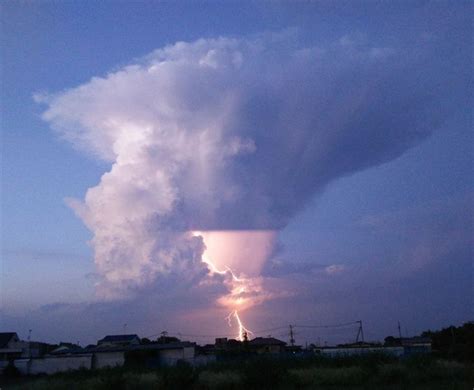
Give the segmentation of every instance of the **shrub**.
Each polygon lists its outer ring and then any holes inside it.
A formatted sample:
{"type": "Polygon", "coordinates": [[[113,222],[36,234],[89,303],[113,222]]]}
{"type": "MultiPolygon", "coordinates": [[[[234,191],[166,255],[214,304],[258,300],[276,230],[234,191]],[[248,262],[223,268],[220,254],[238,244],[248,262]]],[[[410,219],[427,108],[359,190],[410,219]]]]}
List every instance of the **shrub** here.
{"type": "Polygon", "coordinates": [[[369,373],[361,367],[354,367],[326,368],[328,367],[300,369],[292,370],[291,374],[297,385],[304,386],[327,385],[358,385],[363,384],[369,380],[369,373]]]}
{"type": "Polygon", "coordinates": [[[18,369],[13,363],[14,362],[9,362],[9,364],[5,368],[3,371],[3,376],[7,378],[16,378],[20,376],[20,373],[18,369]]]}
{"type": "Polygon", "coordinates": [[[393,364],[385,364],[379,367],[377,378],[376,377],[377,381],[382,383],[389,384],[399,383],[407,381],[408,375],[408,371],[406,367],[398,363],[393,364]]]}
{"type": "Polygon", "coordinates": [[[182,361],[178,361],[175,367],[167,367],[162,370],[162,374],[163,384],[164,388],[169,389],[188,389],[192,387],[197,378],[197,375],[194,369],[189,363],[182,361]]]}
{"type": "Polygon", "coordinates": [[[260,389],[271,388],[277,388],[284,385],[288,378],[288,373],[287,366],[282,362],[275,359],[268,358],[263,358],[259,359],[254,359],[248,360],[242,368],[243,370],[243,377],[245,388],[256,388],[260,389]]]}
{"type": "Polygon", "coordinates": [[[233,371],[211,372],[213,371],[202,371],[199,376],[199,384],[203,386],[207,389],[234,389],[241,388],[241,376],[237,372],[233,371]]]}

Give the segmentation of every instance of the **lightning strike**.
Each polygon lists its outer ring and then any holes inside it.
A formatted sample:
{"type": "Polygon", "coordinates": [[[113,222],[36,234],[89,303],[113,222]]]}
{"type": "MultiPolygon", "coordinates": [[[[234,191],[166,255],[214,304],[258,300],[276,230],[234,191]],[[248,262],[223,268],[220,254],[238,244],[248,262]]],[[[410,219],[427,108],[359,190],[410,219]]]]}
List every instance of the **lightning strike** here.
{"type": "MultiPolygon", "coordinates": [[[[261,292],[261,288],[259,284],[254,281],[250,278],[240,276],[236,276],[233,270],[229,266],[225,265],[225,270],[219,269],[209,257],[208,252],[207,247],[201,258],[203,262],[207,265],[210,272],[222,275],[230,274],[231,278],[224,281],[230,291],[228,294],[218,299],[218,303],[232,310],[226,318],[230,327],[232,327],[232,319],[234,319],[238,327],[238,334],[236,339],[243,341],[249,334],[253,334],[250,330],[245,327],[239,316],[237,309],[242,310],[249,308],[255,304],[254,300],[251,295],[246,296],[245,293],[250,293],[261,292]]],[[[194,231],[190,233],[196,237],[201,236],[204,240],[204,235],[198,231],[194,231]]]]}
{"type": "Polygon", "coordinates": [[[237,310],[235,310],[229,314],[226,318],[228,322],[230,327],[232,326],[232,317],[236,320],[239,330],[238,329],[238,334],[236,338],[240,341],[244,341],[248,336],[249,335],[253,334],[253,332],[246,328],[243,324],[240,318],[237,310]]]}

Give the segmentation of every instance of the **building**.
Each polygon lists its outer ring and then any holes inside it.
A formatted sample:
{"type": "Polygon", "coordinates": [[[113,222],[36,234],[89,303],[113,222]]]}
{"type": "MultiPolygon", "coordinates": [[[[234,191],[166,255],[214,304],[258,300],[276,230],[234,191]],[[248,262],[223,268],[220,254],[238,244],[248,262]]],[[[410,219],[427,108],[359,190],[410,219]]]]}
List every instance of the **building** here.
{"type": "Polygon", "coordinates": [[[358,346],[348,346],[328,347],[316,348],[315,353],[328,357],[340,357],[357,356],[375,354],[383,354],[398,357],[403,356],[405,350],[401,347],[385,347],[379,346],[362,345],[358,346]]]}
{"type": "Polygon", "coordinates": [[[139,345],[140,343],[140,338],[135,334],[129,334],[125,335],[108,335],[102,339],[98,340],[97,344],[99,345],[106,346],[104,345],[113,346],[118,346],[139,345]]]}
{"type": "Polygon", "coordinates": [[[7,362],[14,359],[22,357],[27,351],[28,347],[28,343],[21,341],[18,337],[17,332],[6,332],[4,333],[0,333],[0,361],[5,361],[7,362]]]}
{"type": "Polygon", "coordinates": [[[119,346],[101,345],[83,349],[77,348],[61,349],[55,353],[36,358],[32,357],[26,358],[19,358],[12,360],[21,373],[25,375],[46,374],[52,374],[69,370],[88,369],[99,369],[109,367],[115,367],[127,365],[130,366],[154,368],[160,366],[171,366],[175,365],[180,361],[185,361],[192,365],[198,365],[207,363],[209,358],[196,359],[195,354],[195,344],[188,342],[175,342],[177,343],[161,344],[133,345],[119,346]]]}
{"type": "Polygon", "coordinates": [[[430,338],[417,336],[418,337],[402,338],[401,340],[401,344],[404,350],[404,355],[422,354],[431,353],[432,349],[432,342],[430,338]]]}
{"type": "Polygon", "coordinates": [[[286,343],[280,340],[270,337],[265,338],[263,337],[258,337],[249,341],[249,349],[258,354],[270,353],[275,354],[284,352],[285,350],[286,343]]]}
{"type": "Polygon", "coordinates": [[[146,367],[169,366],[173,366],[179,361],[185,361],[192,364],[195,356],[195,344],[188,342],[176,342],[174,343],[162,344],[156,343],[141,345],[115,346],[100,345],[95,348],[87,349],[87,352],[93,354],[92,368],[99,368],[121,366],[125,365],[146,367]]]}
{"type": "Polygon", "coordinates": [[[16,332],[5,332],[0,334],[0,374],[4,368],[8,366],[9,363],[14,361],[15,359],[19,359],[23,357],[28,357],[30,353],[29,347],[29,343],[24,341],[20,340],[16,332]]]}
{"type": "Polygon", "coordinates": [[[48,355],[37,358],[24,358],[15,360],[14,363],[15,367],[24,375],[49,374],[73,370],[86,369],[92,369],[92,361],[93,355],[89,353],[90,354],[72,354],[48,355]]]}
{"type": "Polygon", "coordinates": [[[51,356],[52,355],[59,355],[75,353],[80,353],[84,351],[85,350],[78,345],[70,343],[61,342],[58,347],[50,351],[51,356]]]}

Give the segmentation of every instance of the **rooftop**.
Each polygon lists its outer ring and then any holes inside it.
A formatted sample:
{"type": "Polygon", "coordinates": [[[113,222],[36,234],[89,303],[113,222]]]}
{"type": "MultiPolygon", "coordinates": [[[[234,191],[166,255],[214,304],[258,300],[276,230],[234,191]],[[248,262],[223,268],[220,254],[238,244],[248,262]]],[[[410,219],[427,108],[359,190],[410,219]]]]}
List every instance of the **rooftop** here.
{"type": "Polygon", "coordinates": [[[0,333],[0,348],[6,348],[11,339],[16,336],[17,337],[18,337],[16,332],[3,332],[5,333],[0,333]]]}
{"type": "Polygon", "coordinates": [[[131,341],[135,339],[135,338],[139,339],[139,337],[135,334],[126,334],[124,335],[108,335],[103,338],[104,339],[99,340],[99,342],[112,342],[131,341]]]}
{"type": "Polygon", "coordinates": [[[263,337],[258,337],[249,341],[249,344],[254,346],[273,345],[286,345],[286,343],[280,340],[270,337],[265,338],[263,337]]]}

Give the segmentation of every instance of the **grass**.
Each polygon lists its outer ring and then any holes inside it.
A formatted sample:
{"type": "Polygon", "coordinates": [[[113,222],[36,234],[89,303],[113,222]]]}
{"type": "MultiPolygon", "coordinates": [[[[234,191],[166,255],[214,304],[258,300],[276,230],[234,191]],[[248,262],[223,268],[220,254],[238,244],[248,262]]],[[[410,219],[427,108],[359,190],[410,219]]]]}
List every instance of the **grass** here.
{"type": "Polygon", "coordinates": [[[74,390],[131,389],[196,389],[200,390],[241,389],[332,389],[386,389],[391,390],[414,389],[426,390],[457,389],[471,389],[474,382],[474,365],[470,363],[462,363],[446,360],[440,360],[429,356],[400,360],[384,357],[366,356],[368,357],[330,359],[317,357],[306,359],[286,359],[256,358],[238,361],[229,361],[196,368],[183,364],[166,368],[142,370],[122,368],[105,369],[92,371],[78,371],[62,373],[49,376],[42,376],[13,379],[9,382],[0,383],[1,389],[24,390],[52,390],[69,389],[74,390]]]}

